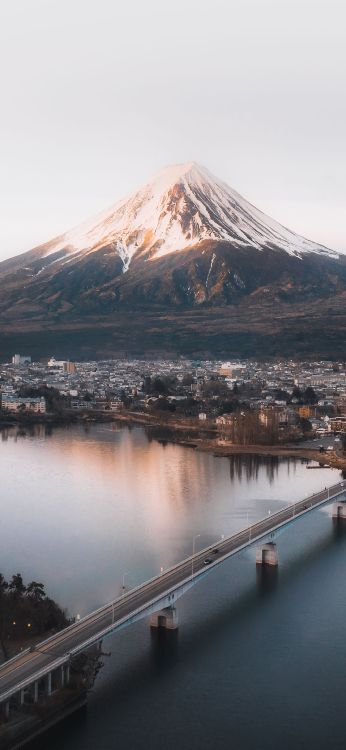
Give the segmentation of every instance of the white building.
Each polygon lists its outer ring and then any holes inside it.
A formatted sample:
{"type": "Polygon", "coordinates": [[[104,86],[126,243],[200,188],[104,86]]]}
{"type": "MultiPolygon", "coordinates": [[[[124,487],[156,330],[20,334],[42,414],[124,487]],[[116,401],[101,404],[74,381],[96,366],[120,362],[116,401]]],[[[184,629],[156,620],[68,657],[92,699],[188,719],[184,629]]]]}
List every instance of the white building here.
{"type": "Polygon", "coordinates": [[[38,398],[24,398],[13,396],[8,396],[2,393],[1,408],[4,410],[14,412],[23,412],[46,413],[46,401],[44,397],[38,398]]]}
{"type": "Polygon", "coordinates": [[[51,368],[59,369],[64,370],[67,363],[65,360],[57,360],[53,357],[51,357],[47,364],[48,367],[51,368]]]}
{"type": "Polygon", "coordinates": [[[30,364],[31,362],[31,357],[26,355],[15,354],[12,358],[12,363],[13,365],[18,366],[25,364],[30,364]]]}

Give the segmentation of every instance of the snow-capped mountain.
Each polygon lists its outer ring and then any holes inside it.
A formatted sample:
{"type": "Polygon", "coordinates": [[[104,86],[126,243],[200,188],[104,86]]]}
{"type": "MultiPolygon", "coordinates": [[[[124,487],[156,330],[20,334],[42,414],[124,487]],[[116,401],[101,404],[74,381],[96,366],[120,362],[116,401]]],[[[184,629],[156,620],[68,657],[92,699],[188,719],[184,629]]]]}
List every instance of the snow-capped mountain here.
{"type": "Polygon", "coordinates": [[[105,245],[113,244],[123,263],[123,270],[127,271],[134,256],[140,252],[145,252],[149,258],[156,258],[194,246],[203,240],[225,241],[240,247],[253,247],[259,250],[270,245],[299,257],[304,253],[315,252],[331,256],[336,254],[322,246],[309,241],[288,230],[264,214],[249,203],[239,194],[212,175],[203,167],[192,162],[165,168],[142,188],[104,213],[74,229],[56,241],[46,255],[65,249],[69,253],[92,252],[105,245]]]}
{"type": "Polygon", "coordinates": [[[346,283],[346,265],[344,256],[299,236],[265,215],[223,182],[195,163],[166,167],[143,187],[101,214],[43,245],[0,264],[0,314],[39,316],[52,313],[59,316],[86,315],[90,312],[105,315],[125,306],[220,306],[238,303],[242,300],[280,299],[293,302],[307,298],[326,297],[343,289],[346,283]]]}
{"type": "MultiPolygon", "coordinates": [[[[39,256],[47,262],[37,270],[38,274],[53,262],[68,263],[80,256],[98,251],[102,247],[111,246],[121,260],[124,272],[128,271],[132,260],[142,254],[148,260],[160,258],[168,254],[194,247],[203,241],[225,242],[239,248],[254,248],[260,251],[269,247],[287,252],[291,256],[300,258],[307,253],[316,253],[331,257],[338,257],[335,252],[295,234],[254,207],[239,194],[199,165],[193,162],[165,168],[143,187],[104,212],[80,225],[32,252],[36,261],[39,256]]],[[[31,255],[24,254],[27,260],[31,255]]]]}

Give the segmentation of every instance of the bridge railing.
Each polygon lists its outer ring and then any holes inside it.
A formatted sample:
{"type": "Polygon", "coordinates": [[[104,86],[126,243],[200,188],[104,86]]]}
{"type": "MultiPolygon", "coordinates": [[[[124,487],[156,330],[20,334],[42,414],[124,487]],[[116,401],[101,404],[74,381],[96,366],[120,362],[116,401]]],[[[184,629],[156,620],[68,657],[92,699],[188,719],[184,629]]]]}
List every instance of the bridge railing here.
{"type": "MultiPolygon", "coordinates": [[[[128,592],[105,604],[65,628],[59,633],[53,635],[38,644],[41,652],[48,651],[50,643],[54,641],[56,643],[65,638],[71,631],[78,632],[79,626],[82,630],[86,623],[90,622],[103,612],[105,613],[123,600],[128,602],[135,598],[140,591],[143,591],[157,580],[169,578],[173,573],[188,564],[192,565],[193,561],[204,555],[217,546],[221,548],[228,545],[231,539],[236,542],[237,538],[241,537],[247,529],[249,532],[249,536],[256,538],[256,529],[263,527],[264,522],[269,521],[268,517],[246,527],[224,539],[215,542],[199,550],[194,554],[171,566],[159,575],[156,575],[146,581],[139,584],[133,588],[128,592]]],[[[292,516],[296,507],[301,507],[302,503],[307,503],[314,498],[321,496],[322,500],[328,499],[333,499],[333,492],[341,493],[346,490],[341,482],[335,484],[310,496],[279,510],[271,514],[270,519],[275,524],[275,519],[280,517],[288,508],[292,508],[292,516]],[[327,491],[328,498],[323,497],[327,491]]],[[[21,658],[31,652],[30,649],[26,649],[6,662],[6,665],[21,658]]]]}

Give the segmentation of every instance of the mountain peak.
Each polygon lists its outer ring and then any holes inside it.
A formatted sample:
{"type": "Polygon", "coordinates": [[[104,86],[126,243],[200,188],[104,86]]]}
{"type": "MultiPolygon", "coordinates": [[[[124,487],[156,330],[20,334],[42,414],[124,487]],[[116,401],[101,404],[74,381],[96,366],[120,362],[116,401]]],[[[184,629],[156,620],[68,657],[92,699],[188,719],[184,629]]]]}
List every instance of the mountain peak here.
{"type": "Polygon", "coordinates": [[[168,165],[159,170],[149,182],[154,182],[162,180],[163,184],[173,184],[181,179],[185,177],[204,176],[207,172],[206,168],[194,161],[191,161],[172,165],[168,165]]]}
{"type": "MultiPolygon", "coordinates": [[[[307,254],[315,253],[337,258],[337,254],[292,232],[261,212],[238,193],[193,160],[185,163],[165,167],[141,188],[117,203],[113,207],[44,245],[31,251],[33,259],[48,259],[43,269],[38,269],[38,274],[52,263],[70,263],[73,256],[76,260],[106,247],[121,260],[123,272],[128,271],[131,263],[136,259],[151,261],[168,254],[195,248],[206,241],[217,243],[225,243],[233,248],[278,251],[300,258],[307,254]]],[[[25,253],[25,266],[31,256],[25,253]]],[[[15,265],[19,267],[21,262],[19,257],[15,265]]]]}
{"type": "MultiPolygon", "coordinates": [[[[143,311],[152,305],[166,310],[178,306],[222,306],[241,302],[251,308],[251,327],[263,305],[265,309],[274,300],[290,301],[322,299],[346,290],[346,260],[337,254],[292,232],[261,212],[225,183],[194,161],[164,168],[143,186],[101,214],[44,245],[0,264],[0,314],[16,321],[30,317],[44,321],[52,314],[55,322],[60,317],[70,321],[85,314],[110,314],[133,305],[143,311]]],[[[201,325],[208,341],[208,318],[204,317],[201,325]]],[[[188,336],[194,337],[195,325],[190,317],[188,336]]],[[[161,334],[166,315],[153,329],[161,334]]],[[[223,323],[233,316],[228,314],[218,320],[224,334],[223,323]]]]}
{"type": "Polygon", "coordinates": [[[153,175],[153,177],[147,182],[145,187],[150,188],[155,196],[159,199],[168,191],[177,185],[192,184],[200,183],[201,185],[218,180],[210,174],[206,168],[193,161],[189,162],[166,166],[153,175]]]}

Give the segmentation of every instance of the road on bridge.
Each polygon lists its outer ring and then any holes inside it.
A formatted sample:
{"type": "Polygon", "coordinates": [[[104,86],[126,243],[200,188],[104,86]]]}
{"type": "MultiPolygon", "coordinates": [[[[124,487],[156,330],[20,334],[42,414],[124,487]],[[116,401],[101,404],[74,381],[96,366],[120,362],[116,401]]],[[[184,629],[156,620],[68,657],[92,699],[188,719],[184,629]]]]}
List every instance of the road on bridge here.
{"type": "Polygon", "coordinates": [[[183,584],[199,578],[202,574],[220,564],[227,558],[277,529],[309,512],[314,508],[327,503],[345,491],[343,482],[339,482],[331,487],[290,505],[231,536],[220,541],[188,558],[151,580],[126,593],[112,603],[108,604],[35,647],[32,651],[28,650],[0,666],[0,704],[8,699],[10,695],[30,684],[71,656],[114,630],[140,610],[146,610],[155,600],[159,602],[165,596],[177,589],[183,584]],[[206,564],[206,559],[213,561],[206,564]]]}

